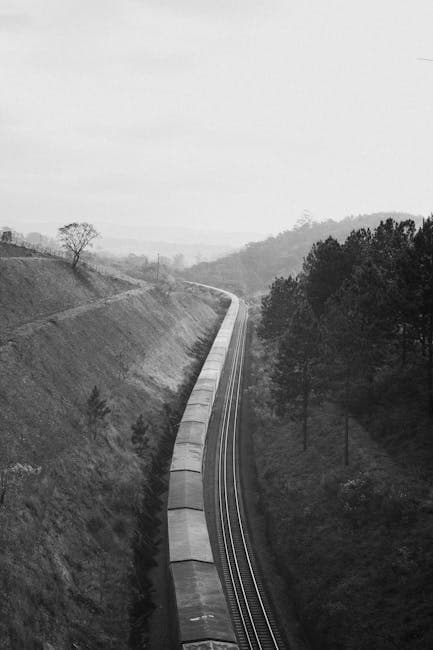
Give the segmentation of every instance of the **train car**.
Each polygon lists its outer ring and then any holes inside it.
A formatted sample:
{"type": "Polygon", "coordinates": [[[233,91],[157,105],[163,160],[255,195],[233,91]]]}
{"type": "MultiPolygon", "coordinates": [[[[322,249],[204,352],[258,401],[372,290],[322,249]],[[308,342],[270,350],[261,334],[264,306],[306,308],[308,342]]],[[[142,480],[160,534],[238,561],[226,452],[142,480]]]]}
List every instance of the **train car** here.
{"type": "Polygon", "coordinates": [[[184,562],[175,562],[171,564],[171,569],[176,596],[178,613],[179,631],[183,650],[189,650],[196,647],[202,650],[223,648],[227,650],[238,648],[234,635],[231,631],[231,624],[224,596],[215,563],[198,562],[192,560],[184,562]]]}
{"type": "Polygon", "coordinates": [[[192,392],[180,423],[174,448],[170,472],[168,507],[169,561],[176,602],[179,634],[179,646],[186,650],[194,648],[235,650],[237,646],[224,594],[212,553],[204,510],[203,487],[203,459],[208,426],[216,393],[224,366],[239,308],[239,299],[232,294],[214,289],[232,300],[192,392]]]}
{"type": "Polygon", "coordinates": [[[182,421],[179,426],[176,440],[176,444],[179,444],[189,442],[204,445],[207,431],[207,424],[199,422],[191,421],[182,421]]]}

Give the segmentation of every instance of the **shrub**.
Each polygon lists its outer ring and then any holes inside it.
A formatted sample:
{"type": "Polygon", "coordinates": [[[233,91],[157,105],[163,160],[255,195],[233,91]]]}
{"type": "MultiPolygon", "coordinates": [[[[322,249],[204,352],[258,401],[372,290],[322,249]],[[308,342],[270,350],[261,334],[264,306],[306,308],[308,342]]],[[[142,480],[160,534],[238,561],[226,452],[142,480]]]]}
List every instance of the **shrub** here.
{"type": "Polygon", "coordinates": [[[374,483],[370,476],[364,473],[341,484],[338,491],[338,500],[345,516],[357,527],[375,520],[386,526],[412,525],[415,519],[417,510],[415,502],[409,499],[405,487],[392,485],[384,487],[374,483]]]}
{"type": "Polygon", "coordinates": [[[366,474],[361,474],[356,477],[348,480],[340,485],[338,493],[338,499],[344,514],[354,525],[360,525],[374,513],[379,510],[380,495],[375,491],[373,483],[370,477],[366,474]]]}

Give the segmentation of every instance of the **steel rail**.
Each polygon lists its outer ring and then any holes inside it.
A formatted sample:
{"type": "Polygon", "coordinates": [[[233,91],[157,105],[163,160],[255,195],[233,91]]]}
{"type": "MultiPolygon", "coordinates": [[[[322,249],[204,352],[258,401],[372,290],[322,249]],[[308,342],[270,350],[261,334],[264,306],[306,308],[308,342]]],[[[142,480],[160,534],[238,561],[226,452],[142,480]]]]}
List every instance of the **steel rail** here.
{"type": "MultiPolygon", "coordinates": [[[[232,468],[233,474],[234,494],[236,505],[237,518],[242,538],[243,546],[250,573],[261,608],[272,640],[276,649],[280,648],[276,639],[260,591],[251,560],[251,555],[247,544],[245,532],[240,509],[239,494],[239,486],[237,472],[237,460],[236,455],[238,432],[238,418],[240,399],[241,381],[245,352],[245,332],[243,338],[240,363],[239,366],[239,376],[237,385],[236,404],[233,427],[232,458],[232,468]]],[[[245,321],[245,329],[246,331],[246,319],[245,321]]]]}
{"type": "MultiPolygon", "coordinates": [[[[244,630],[247,630],[246,622],[239,597],[238,591],[235,587],[235,578],[232,565],[229,559],[227,536],[227,532],[224,523],[224,504],[227,509],[226,494],[221,488],[224,483],[222,477],[224,474],[223,445],[223,437],[221,437],[219,446],[218,465],[218,494],[221,531],[224,545],[225,557],[236,602],[238,609],[238,613],[241,619],[244,630]]],[[[223,421],[221,431],[226,431],[230,417],[230,413],[237,362],[238,352],[241,336],[239,334],[236,340],[233,363],[230,370],[230,374],[225,395],[223,410],[223,421]]]]}
{"type": "MultiPolygon", "coordinates": [[[[239,368],[240,350],[242,349],[244,329],[246,322],[246,318],[242,323],[237,342],[233,365],[234,370],[230,387],[230,398],[227,410],[226,426],[223,430],[223,438],[221,448],[224,446],[224,457],[222,462],[224,494],[225,500],[225,512],[230,541],[230,548],[233,559],[233,563],[236,570],[238,583],[241,591],[246,612],[241,613],[242,619],[247,621],[248,626],[244,624],[244,631],[248,638],[249,647],[254,647],[252,641],[254,636],[258,644],[260,642],[256,628],[241,573],[238,556],[241,550],[236,548],[233,527],[230,518],[229,490],[230,486],[227,476],[227,471],[229,467],[229,453],[228,449],[230,425],[230,417],[233,407],[233,397],[236,384],[236,375],[239,368]],[[250,634],[248,627],[252,628],[252,634],[250,634]]],[[[232,584],[236,591],[234,581],[232,584]]]]}
{"type": "Polygon", "coordinates": [[[262,588],[254,570],[254,564],[248,544],[246,533],[242,519],[239,490],[237,449],[238,443],[237,432],[239,407],[241,399],[242,369],[244,359],[247,315],[246,310],[239,325],[233,353],[233,358],[224,399],[222,425],[220,429],[220,436],[218,454],[218,501],[219,523],[217,527],[222,543],[220,547],[221,563],[225,577],[229,577],[230,582],[226,586],[228,593],[233,595],[237,611],[232,613],[240,646],[252,649],[278,649],[283,647],[278,641],[268,614],[262,588]]]}

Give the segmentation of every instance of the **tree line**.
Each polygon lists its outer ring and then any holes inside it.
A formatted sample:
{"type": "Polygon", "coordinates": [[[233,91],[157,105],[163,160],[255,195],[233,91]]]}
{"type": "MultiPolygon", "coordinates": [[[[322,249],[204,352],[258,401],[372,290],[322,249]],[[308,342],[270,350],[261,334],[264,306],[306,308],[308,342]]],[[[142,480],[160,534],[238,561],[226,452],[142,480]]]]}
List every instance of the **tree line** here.
{"type": "Polygon", "coordinates": [[[203,262],[186,270],[185,277],[190,280],[195,280],[228,289],[240,295],[252,295],[266,289],[276,276],[297,275],[302,267],[303,260],[314,243],[331,236],[342,242],[354,229],[365,228],[376,228],[381,221],[392,218],[398,221],[413,218],[419,226],[423,218],[400,212],[381,212],[347,217],[339,221],[329,220],[317,222],[310,218],[307,213],[290,229],[261,241],[251,242],[245,245],[242,249],[209,262],[203,262]]]}
{"type": "Polygon", "coordinates": [[[308,443],[308,417],[311,401],[331,396],[342,404],[345,421],[344,459],[349,464],[349,419],[352,402],[361,391],[374,391],[374,385],[381,373],[400,372],[409,365],[415,368],[422,387],[425,411],[433,418],[433,214],[418,227],[412,219],[398,222],[391,218],[381,222],[374,230],[363,228],[351,232],[342,244],[332,237],[315,243],[306,257],[300,275],[276,278],[262,301],[259,334],[273,352],[272,391],[276,406],[282,412],[299,405],[303,430],[303,445],[306,450],[308,443]]]}

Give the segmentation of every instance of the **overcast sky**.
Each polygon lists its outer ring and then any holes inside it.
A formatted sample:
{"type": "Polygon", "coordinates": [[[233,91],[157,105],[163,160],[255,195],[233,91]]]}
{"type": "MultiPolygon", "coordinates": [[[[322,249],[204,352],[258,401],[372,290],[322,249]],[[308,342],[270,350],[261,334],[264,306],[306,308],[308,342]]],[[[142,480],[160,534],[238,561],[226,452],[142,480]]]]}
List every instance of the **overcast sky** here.
{"type": "Polygon", "coordinates": [[[53,229],[71,220],[89,220],[106,234],[114,234],[118,224],[134,233],[149,225],[276,233],[293,225],[305,209],[318,219],[391,209],[427,214],[433,210],[433,63],[417,61],[417,57],[433,58],[433,5],[431,0],[159,0],[0,0],[0,191],[2,210],[1,224],[27,230],[42,223],[53,229]]]}

